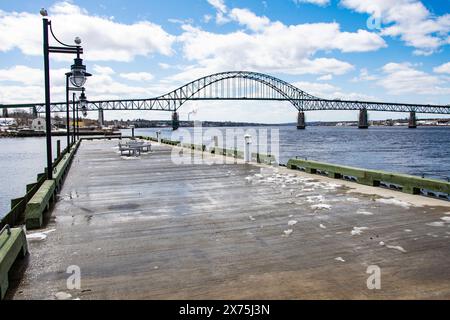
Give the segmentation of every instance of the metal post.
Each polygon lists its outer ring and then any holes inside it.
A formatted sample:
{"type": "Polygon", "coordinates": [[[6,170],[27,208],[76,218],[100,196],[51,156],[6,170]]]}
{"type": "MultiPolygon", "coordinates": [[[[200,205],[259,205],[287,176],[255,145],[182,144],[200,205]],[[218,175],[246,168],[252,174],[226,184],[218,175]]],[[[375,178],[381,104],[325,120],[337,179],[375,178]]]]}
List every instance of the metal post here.
{"type": "Polygon", "coordinates": [[[70,151],[70,121],[69,102],[69,76],[70,75],[66,74],[66,122],[67,140],[67,150],[70,151]]]}
{"type": "Polygon", "coordinates": [[[48,19],[43,18],[43,45],[44,65],[45,79],[44,83],[45,87],[45,107],[46,129],[46,136],[47,158],[47,179],[52,179],[53,168],[52,167],[52,152],[51,129],[50,90],[49,53],[48,29],[49,23],[48,19]]]}
{"type": "Polygon", "coordinates": [[[72,113],[73,129],[72,142],[75,143],[76,137],[76,122],[75,124],[76,119],[75,112],[76,106],[75,102],[76,98],[76,93],[73,93],[72,99],[72,113]]]}
{"type": "Polygon", "coordinates": [[[76,105],[76,120],[77,118],[76,125],[76,132],[77,140],[79,140],[79,110],[78,106],[79,106],[77,102],[76,105]]]}
{"type": "Polygon", "coordinates": [[[161,131],[159,130],[156,132],[157,136],[157,142],[160,143],[161,143],[161,131]]]}
{"type": "Polygon", "coordinates": [[[245,162],[248,163],[251,161],[251,147],[250,149],[251,143],[251,136],[249,135],[245,135],[244,140],[245,138],[245,162]]]}
{"type": "Polygon", "coordinates": [[[8,110],[9,109],[5,108],[3,110],[3,116],[4,118],[8,118],[8,110]]]}
{"type": "Polygon", "coordinates": [[[132,139],[136,138],[135,137],[135,126],[133,125],[130,126],[132,134],[132,139]]]}
{"type": "Polygon", "coordinates": [[[59,158],[61,154],[61,141],[59,140],[57,140],[57,158],[59,158]]]}

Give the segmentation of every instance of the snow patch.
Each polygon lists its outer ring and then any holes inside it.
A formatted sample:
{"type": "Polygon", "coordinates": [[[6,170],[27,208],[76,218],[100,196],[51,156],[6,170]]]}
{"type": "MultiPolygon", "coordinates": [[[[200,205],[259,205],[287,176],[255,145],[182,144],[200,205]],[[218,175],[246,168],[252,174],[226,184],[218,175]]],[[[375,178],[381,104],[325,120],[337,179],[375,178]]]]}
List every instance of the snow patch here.
{"type": "Polygon", "coordinates": [[[353,230],[351,232],[352,237],[354,235],[360,235],[364,232],[363,231],[368,229],[368,227],[353,227],[353,230]]]}
{"type": "Polygon", "coordinates": [[[385,247],[392,249],[394,249],[400,251],[404,253],[406,253],[406,251],[403,247],[399,246],[394,246],[388,245],[385,247]]]}
{"type": "Polygon", "coordinates": [[[379,198],[381,199],[376,199],[375,201],[380,203],[389,204],[400,206],[406,209],[409,209],[411,205],[410,203],[400,200],[393,198],[379,198]]]}
{"type": "Polygon", "coordinates": [[[292,226],[298,223],[298,221],[294,220],[290,220],[288,223],[289,226],[292,226]]]}
{"type": "Polygon", "coordinates": [[[332,206],[327,204],[314,204],[316,205],[311,205],[311,208],[314,209],[323,209],[330,210],[332,206]]]}

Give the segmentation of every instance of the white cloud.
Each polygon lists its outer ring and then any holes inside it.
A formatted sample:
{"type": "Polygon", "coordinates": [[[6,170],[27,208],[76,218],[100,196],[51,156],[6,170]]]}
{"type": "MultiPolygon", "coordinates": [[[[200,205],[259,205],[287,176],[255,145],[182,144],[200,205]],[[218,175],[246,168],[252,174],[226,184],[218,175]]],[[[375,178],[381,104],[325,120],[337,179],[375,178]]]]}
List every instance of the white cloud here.
{"type": "Polygon", "coordinates": [[[414,52],[417,55],[427,55],[437,50],[448,42],[448,34],[450,31],[450,14],[446,14],[441,16],[434,16],[419,0],[373,0],[369,1],[363,0],[341,0],[341,4],[346,7],[361,13],[367,13],[379,19],[387,26],[381,30],[381,34],[396,37],[400,37],[407,45],[419,49],[414,52]]]}
{"type": "Polygon", "coordinates": [[[227,8],[223,0],[207,0],[216,10],[220,12],[225,13],[227,12],[227,8]]]}
{"type": "Polygon", "coordinates": [[[121,73],[120,76],[125,79],[133,81],[149,81],[154,79],[154,76],[151,74],[147,72],[134,72],[130,73],[121,73]]]}
{"type": "Polygon", "coordinates": [[[383,66],[382,71],[385,76],[376,82],[390,93],[395,95],[406,94],[429,95],[435,95],[450,94],[450,87],[446,86],[446,81],[422,71],[415,69],[414,66],[408,63],[389,63],[383,66]]]}
{"type": "MultiPolygon", "coordinates": [[[[57,37],[64,42],[71,44],[75,36],[81,37],[85,51],[84,57],[92,61],[131,61],[137,56],[146,56],[154,54],[170,55],[174,52],[171,47],[176,38],[163,30],[161,26],[147,21],[142,21],[131,24],[118,23],[110,19],[87,14],[87,11],[69,2],[59,2],[50,8],[49,12],[54,30],[57,37]]],[[[4,52],[17,48],[27,55],[42,55],[42,21],[38,13],[34,14],[23,12],[10,12],[0,11],[0,50],[4,52]]],[[[71,59],[68,55],[52,55],[52,58],[71,59]]]]}
{"type": "Polygon", "coordinates": [[[94,65],[93,68],[93,73],[96,74],[100,74],[111,75],[115,73],[115,72],[112,68],[105,66],[94,65]]]}
{"type": "Polygon", "coordinates": [[[332,74],[328,74],[317,78],[317,80],[322,81],[328,81],[333,79],[333,75],[332,74]]]}
{"type": "Polygon", "coordinates": [[[293,0],[296,4],[305,3],[313,4],[321,6],[325,6],[329,4],[330,4],[330,0],[293,0]]]}
{"type": "Polygon", "coordinates": [[[374,75],[370,75],[368,69],[364,68],[363,68],[359,70],[361,71],[360,72],[359,76],[352,79],[352,82],[369,81],[377,80],[378,78],[378,77],[374,75]]]}
{"type": "Polygon", "coordinates": [[[249,10],[247,9],[243,9],[235,8],[231,10],[230,15],[231,18],[239,23],[239,24],[244,25],[250,29],[251,30],[255,31],[262,30],[262,29],[270,24],[270,20],[266,17],[265,16],[261,17],[258,16],[249,10]]]}
{"type": "MultiPolygon", "coordinates": [[[[317,23],[293,25],[285,25],[280,22],[271,22],[247,11],[233,11],[240,13],[236,17],[243,18],[242,12],[245,12],[246,19],[239,20],[251,27],[249,32],[241,30],[223,34],[209,32],[190,25],[183,25],[184,32],[178,39],[182,44],[183,52],[186,59],[197,62],[196,68],[210,73],[214,71],[235,69],[244,70],[254,70],[292,74],[330,74],[339,75],[350,71],[353,67],[350,63],[333,58],[313,57],[320,51],[338,50],[344,52],[359,52],[372,51],[386,46],[384,40],[376,34],[363,30],[355,32],[342,32],[338,23],[317,23]]],[[[191,74],[190,80],[195,76],[191,74]]]]}
{"type": "Polygon", "coordinates": [[[434,68],[433,71],[437,73],[445,73],[450,74],[450,62],[446,62],[448,63],[445,63],[439,66],[434,68]]]}

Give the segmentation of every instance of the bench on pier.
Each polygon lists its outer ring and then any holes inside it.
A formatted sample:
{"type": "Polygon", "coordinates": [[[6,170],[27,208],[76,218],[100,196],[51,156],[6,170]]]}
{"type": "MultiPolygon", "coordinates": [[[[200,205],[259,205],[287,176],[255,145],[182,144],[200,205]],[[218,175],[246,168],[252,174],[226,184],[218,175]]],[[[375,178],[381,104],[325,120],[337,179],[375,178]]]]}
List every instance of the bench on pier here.
{"type": "Polygon", "coordinates": [[[24,230],[21,228],[11,228],[7,224],[0,232],[0,300],[4,299],[9,283],[8,278],[8,274],[12,266],[18,257],[25,257],[28,251],[26,236],[24,230]]]}
{"type": "Polygon", "coordinates": [[[56,184],[55,180],[46,180],[34,195],[31,200],[27,203],[25,211],[25,221],[27,229],[32,229],[41,228],[43,221],[43,213],[49,209],[51,202],[53,202],[56,189],[56,184]]]}
{"type": "Polygon", "coordinates": [[[151,145],[150,143],[146,143],[143,141],[130,141],[124,144],[120,143],[119,144],[119,150],[123,156],[125,152],[128,152],[128,156],[135,155],[133,156],[140,155],[142,151],[143,152],[147,152],[151,151],[151,145]]]}

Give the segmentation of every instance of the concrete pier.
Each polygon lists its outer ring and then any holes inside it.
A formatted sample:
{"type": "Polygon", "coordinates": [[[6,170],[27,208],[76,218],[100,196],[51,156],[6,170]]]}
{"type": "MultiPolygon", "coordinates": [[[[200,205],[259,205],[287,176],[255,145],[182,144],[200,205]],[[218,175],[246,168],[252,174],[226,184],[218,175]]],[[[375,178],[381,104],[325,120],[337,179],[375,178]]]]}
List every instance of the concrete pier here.
{"type": "Polygon", "coordinates": [[[104,126],[104,112],[103,108],[99,108],[98,111],[98,123],[100,126],[104,126]]]}
{"type": "Polygon", "coordinates": [[[177,111],[173,112],[172,117],[172,126],[173,130],[177,130],[179,127],[179,116],[177,112],[175,112],[177,111]]]}
{"type": "Polygon", "coordinates": [[[359,111],[359,115],[358,128],[361,129],[366,129],[369,127],[368,120],[368,114],[367,109],[364,108],[359,111]]]}
{"type": "Polygon", "coordinates": [[[299,111],[298,113],[297,122],[297,129],[305,129],[306,127],[305,119],[305,115],[303,111],[299,111]]]}
{"type": "MultiPolygon", "coordinates": [[[[236,164],[194,164],[202,161],[175,165],[171,157],[178,157],[181,149],[153,143],[153,152],[139,157],[120,157],[116,141],[82,141],[46,228],[29,238],[30,254],[22,279],[13,279],[15,286],[7,298],[20,299],[55,299],[61,296],[84,299],[318,299],[450,299],[450,261],[448,220],[450,209],[448,202],[350,183],[287,169],[245,163],[238,159],[236,164]],[[373,265],[381,269],[381,289],[369,289],[367,285],[373,265]],[[81,271],[81,288],[67,289],[67,280],[75,265],[81,271]]],[[[213,159],[214,155],[198,152],[191,154],[184,148],[183,159],[213,159]]]]}
{"type": "Polygon", "coordinates": [[[410,114],[408,125],[408,127],[413,129],[417,127],[416,116],[416,115],[415,111],[411,111],[410,114]]]}
{"type": "Polygon", "coordinates": [[[7,108],[3,108],[2,111],[2,115],[4,118],[8,118],[8,109],[7,108]]]}

